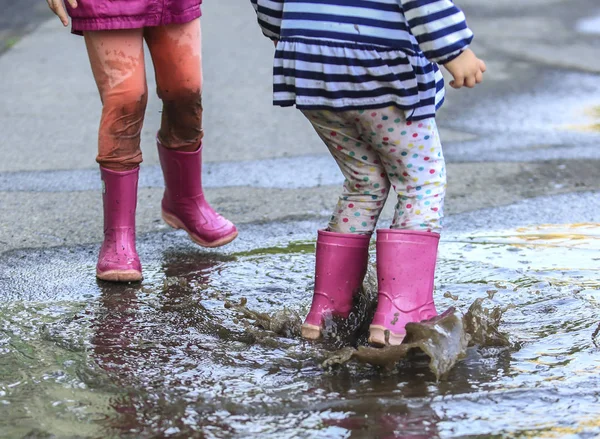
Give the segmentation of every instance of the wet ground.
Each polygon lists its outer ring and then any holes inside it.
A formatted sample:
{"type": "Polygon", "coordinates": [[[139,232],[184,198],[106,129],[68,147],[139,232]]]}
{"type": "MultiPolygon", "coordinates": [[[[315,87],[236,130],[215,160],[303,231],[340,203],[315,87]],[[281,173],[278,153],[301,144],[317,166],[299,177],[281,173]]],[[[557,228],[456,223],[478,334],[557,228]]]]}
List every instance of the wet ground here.
{"type": "MultiPolygon", "coordinates": [[[[522,226],[529,219],[514,213],[527,208],[519,206],[479,212],[478,217],[497,227],[482,227],[478,233],[464,232],[451,224],[442,242],[436,280],[436,298],[439,310],[454,307],[463,315],[477,298],[489,312],[496,308],[504,311],[499,329],[510,342],[471,346],[450,372],[437,381],[424,354],[412,353],[389,370],[354,361],[326,368],[322,363],[353,340],[348,329],[334,327],[327,341],[313,345],[298,338],[300,319],[309,305],[314,260],[313,221],[258,225],[243,228],[243,238],[226,252],[204,252],[186,244],[179,231],[141,237],[140,248],[146,278],[142,283],[120,286],[94,281],[95,246],[12,252],[3,258],[4,302],[0,307],[0,426],[6,437],[324,437],[594,437],[600,433],[600,335],[600,281],[598,277],[600,226],[592,223],[522,226]],[[510,218],[506,228],[497,228],[501,217],[510,218]]],[[[566,196],[553,199],[571,208],[570,218],[587,217],[579,201],[566,196]]],[[[540,209],[535,222],[564,216],[540,209]]],[[[468,216],[454,220],[463,225],[468,216]]],[[[364,284],[373,289],[371,277],[364,284]]]]}
{"type": "MultiPolygon", "coordinates": [[[[369,276],[350,325],[330,324],[328,340],[314,344],[299,339],[299,325],[309,306],[313,279],[314,239],[336,199],[341,181],[336,165],[296,112],[270,108],[270,43],[261,39],[250,6],[245,11],[236,0],[205,1],[206,121],[207,131],[204,181],[210,202],[240,226],[240,238],[224,250],[204,251],[190,244],[184,234],[170,230],[160,221],[161,176],[152,142],[160,114],[156,99],[151,97],[143,138],[145,159],[141,174],[138,213],[139,249],[146,279],[140,284],[112,285],[95,281],[94,270],[102,232],[98,172],[93,162],[99,104],[80,41],[51,21],[21,41],[17,40],[48,11],[23,1],[0,0],[0,37],[0,153],[0,421],[0,438],[196,437],[325,438],[483,437],[600,438],[600,85],[598,56],[600,10],[595,0],[460,0],[477,35],[475,48],[489,63],[485,86],[459,93],[451,90],[439,119],[449,171],[446,227],[440,247],[435,293],[439,311],[454,308],[456,313],[434,327],[415,328],[426,353],[387,351],[376,354],[363,348],[370,309],[367,298],[375,294],[374,276],[369,276]],[[213,128],[236,125],[240,136],[213,128]],[[241,81],[239,65],[249,66],[241,81]]],[[[384,227],[390,220],[389,205],[381,220],[384,227]]]]}

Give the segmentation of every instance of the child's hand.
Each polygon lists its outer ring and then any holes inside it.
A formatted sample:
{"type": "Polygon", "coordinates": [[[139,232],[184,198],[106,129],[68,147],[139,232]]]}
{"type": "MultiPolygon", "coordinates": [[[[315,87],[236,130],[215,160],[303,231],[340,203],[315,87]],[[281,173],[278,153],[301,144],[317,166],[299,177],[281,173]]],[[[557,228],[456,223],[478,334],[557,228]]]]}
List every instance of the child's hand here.
{"type": "Polygon", "coordinates": [[[472,50],[467,49],[457,57],[444,65],[444,66],[455,79],[449,83],[452,87],[458,89],[464,86],[471,88],[483,81],[483,74],[486,70],[486,66],[483,60],[479,59],[472,50]]]}
{"type": "MultiPolygon", "coordinates": [[[[69,22],[67,13],[64,5],[62,0],[46,0],[50,8],[58,17],[61,21],[64,26],[68,26],[69,22]]],[[[77,0],[66,0],[72,8],[77,8],[77,0]]]]}

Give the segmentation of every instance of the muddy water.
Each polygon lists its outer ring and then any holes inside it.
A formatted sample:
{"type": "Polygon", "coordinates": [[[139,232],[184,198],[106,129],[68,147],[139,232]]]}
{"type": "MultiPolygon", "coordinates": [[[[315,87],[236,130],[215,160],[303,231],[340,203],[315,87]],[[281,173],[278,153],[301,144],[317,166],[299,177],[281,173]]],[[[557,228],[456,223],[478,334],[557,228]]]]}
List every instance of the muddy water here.
{"type": "MultiPolygon", "coordinates": [[[[31,291],[37,283],[25,278],[14,284],[0,308],[0,437],[36,437],[208,437],[315,438],[382,437],[594,437],[600,433],[600,346],[600,335],[594,334],[600,321],[600,225],[582,224],[569,226],[544,226],[479,234],[446,234],[441,245],[436,281],[436,299],[441,310],[453,307],[463,315],[476,300],[493,320],[500,315],[492,309],[504,309],[499,331],[508,336],[508,344],[475,345],[440,381],[431,370],[429,356],[414,350],[387,370],[354,360],[326,368],[322,365],[343,347],[357,347],[365,337],[347,328],[333,326],[327,343],[309,344],[298,338],[298,325],[309,305],[314,259],[314,242],[294,241],[223,255],[193,251],[169,251],[145,265],[146,280],[140,285],[116,286],[102,283],[74,286],[72,279],[89,276],[93,271],[93,248],[80,265],[58,275],[53,290],[31,291]]],[[[49,263],[71,258],[68,251],[43,254],[49,263]]],[[[20,268],[15,261],[13,277],[20,268]]]]}

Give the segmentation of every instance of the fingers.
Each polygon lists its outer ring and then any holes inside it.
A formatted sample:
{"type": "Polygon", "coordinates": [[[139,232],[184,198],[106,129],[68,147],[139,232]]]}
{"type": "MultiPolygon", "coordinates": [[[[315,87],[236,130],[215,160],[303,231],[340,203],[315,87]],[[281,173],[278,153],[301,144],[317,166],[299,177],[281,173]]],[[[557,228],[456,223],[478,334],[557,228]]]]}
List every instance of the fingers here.
{"type": "Polygon", "coordinates": [[[47,0],[48,4],[50,8],[58,17],[64,26],[68,26],[69,22],[67,13],[63,4],[61,0],[47,0]]]}
{"type": "Polygon", "coordinates": [[[450,84],[453,88],[458,89],[462,88],[463,86],[469,88],[474,88],[478,84],[483,83],[483,71],[479,70],[476,73],[465,76],[461,76],[457,75],[455,76],[453,81],[450,82],[450,84]]]}
{"type": "Polygon", "coordinates": [[[476,57],[474,53],[467,49],[459,56],[445,65],[444,66],[452,76],[453,80],[450,82],[450,86],[456,89],[459,89],[463,87],[473,88],[478,84],[483,83],[483,74],[487,71],[487,67],[484,61],[476,57]]]}
{"type": "Polygon", "coordinates": [[[465,77],[462,75],[457,75],[459,74],[455,75],[454,76],[454,80],[450,82],[450,84],[453,88],[458,89],[459,89],[463,86],[465,81],[465,77]]]}
{"type": "Polygon", "coordinates": [[[450,86],[456,89],[460,89],[464,86],[468,88],[474,88],[478,84],[483,83],[483,74],[486,70],[485,62],[484,64],[482,60],[478,67],[474,72],[470,73],[464,75],[458,74],[453,75],[454,80],[450,82],[450,86]]]}
{"type": "Polygon", "coordinates": [[[476,76],[474,75],[469,75],[465,80],[465,86],[469,88],[474,88],[477,82],[476,81],[476,76]]]}
{"type": "Polygon", "coordinates": [[[70,6],[75,9],[76,7],[77,9],[78,3],[77,5],[77,0],[67,0],[70,6]]]}
{"type": "Polygon", "coordinates": [[[66,10],[64,6],[60,1],[56,1],[56,3],[58,3],[57,9],[55,10],[54,11],[57,16],[58,16],[62,23],[65,27],[68,26],[69,22],[68,16],[66,10]]]}
{"type": "Polygon", "coordinates": [[[483,72],[485,72],[481,70],[477,72],[475,76],[476,82],[478,84],[480,84],[483,80],[483,72]]]}

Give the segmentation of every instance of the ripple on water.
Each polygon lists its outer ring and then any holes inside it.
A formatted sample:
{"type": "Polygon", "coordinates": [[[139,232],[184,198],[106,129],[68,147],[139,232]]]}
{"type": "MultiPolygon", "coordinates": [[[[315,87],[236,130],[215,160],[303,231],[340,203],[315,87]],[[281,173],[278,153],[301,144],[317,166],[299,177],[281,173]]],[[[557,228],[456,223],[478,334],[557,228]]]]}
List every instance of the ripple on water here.
{"type": "Polygon", "coordinates": [[[591,337],[600,319],[598,265],[600,226],[593,224],[559,226],[555,225],[470,235],[446,235],[441,245],[436,281],[438,309],[455,307],[464,313],[477,298],[488,308],[504,309],[501,330],[508,335],[509,347],[472,347],[442,382],[435,379],[426,356],[414,353],[389,372],[356,362],[324,370],[321,363],[342,343],[362,343],[360,335],[312,345],[299,339],[296,328],[309,305],[314,263],[314,243],[298,243],[224,257],[208,253],[172,252],[146,270],[151,274],[141,285],[117,286],[100,283],[89,288],[90,300],[33,302],[11,299],[0,307],[0,428],[17,438],[31,432],[84,437],[258,437],[348,437],[351,431],[364,437],[393,437],[408,432],[426,437],[473,435],[549,436],[599,434],[600,359],[591,337]]]}

